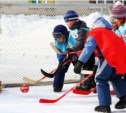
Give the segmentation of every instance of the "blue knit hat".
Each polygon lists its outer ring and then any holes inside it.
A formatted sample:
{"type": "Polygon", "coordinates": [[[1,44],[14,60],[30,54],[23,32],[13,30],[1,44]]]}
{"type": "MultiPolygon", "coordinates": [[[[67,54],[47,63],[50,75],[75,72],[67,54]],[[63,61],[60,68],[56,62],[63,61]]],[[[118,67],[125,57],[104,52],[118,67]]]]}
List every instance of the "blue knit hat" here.
{"type": "Polygon", "coordinates": [[[69,33],[67,29],[64,25],[59,25],[55,26],[55,28],[53,29],[53,33],[52,33],[54,38],[59,38],[63,35],[66,37],[64,38],[68,38],[68,33],[69,33]]]}
{"type": "Polygon", "coordinates": [[[65,23],[66,22],[69,21],[78,20],[78,14],[73,10],[69,10],[65,13],[64,18],[65,23]]]}

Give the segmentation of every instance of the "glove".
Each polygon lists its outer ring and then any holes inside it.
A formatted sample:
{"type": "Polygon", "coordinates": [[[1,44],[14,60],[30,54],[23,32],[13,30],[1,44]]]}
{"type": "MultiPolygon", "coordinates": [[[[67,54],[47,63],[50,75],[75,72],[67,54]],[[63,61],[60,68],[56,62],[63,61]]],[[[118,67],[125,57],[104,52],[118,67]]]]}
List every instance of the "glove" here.
{"type": "Polygon", "coordinates": [[[79,61],[78,60],[74,67],[74,71],[76,74],[80,74],[81,70],[82,65],[83,67],[83,62],[79,61]]]}
{"type": "Polygon", "coordinates": [[[72,62],[77,61],[78,57],[76,54],[73,54],[72,58],[72,62]]]}
{"type": "Polygon", "coordinates": [[[67,48],[68,53],[69,52],[72,52],[73,51],[72,48],[67,48]]]}

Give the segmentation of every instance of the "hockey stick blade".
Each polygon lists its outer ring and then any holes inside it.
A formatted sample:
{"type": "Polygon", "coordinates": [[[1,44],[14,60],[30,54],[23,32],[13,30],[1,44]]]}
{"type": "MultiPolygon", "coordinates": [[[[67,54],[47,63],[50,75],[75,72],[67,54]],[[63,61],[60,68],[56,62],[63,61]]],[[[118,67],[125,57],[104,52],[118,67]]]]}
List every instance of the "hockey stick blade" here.
{"type": "Polygon", "coordinates": [[[42,68],[41,70],[41,73],[45,76],[49,78],[53,78],[55,75],[62,67],[63,66],[72,61],[69,59],[66,60],[60,64],[56,70],[54,71],[56,72],[50,73],[45,72],[42,68]]]}
{"type": "Polygon", "coordinates": [[[88,79],[92,76],[93,76],[93,73],[89,75],[78,83],[69,90],[59,97],[60,98],[54,99],[44,99],[42,98],[38,101],[41,103],[54,103],[61,99],[65,96],[70,92],[72,91],[79,85],[88,79]]]}
{"type": "Polygon", "coordinates": [[[40,99],[39,102],[40,103],[54,103],[59,100],[55,99],[57,100],[54,100],[44,99],[40,99]]]}
{"type": "Polygon", "coordinates": [[[49,78],[53,78],[55,75],[55,73],[52,74],[50,73],[45,72],[42,68],[41,71],[41,73],[45,76],[49,78]]]}
{"type": "Polygon", "coordinates": [[[26,82],[32,84],[39,84],[41,80],[45,79],[46,77],[45,76],[38,80],[34,80],[27,77],[25,75],[22,79],[26,82]]]}
{"type": "Polygon", "coordinates": [[[88,95],[97,89],[96,88],[97,87],[92,88],[91,90],[87,91],[83,91],[78,89],[74,89],[73,92],[73,93],[81,95],[88,95]]]}

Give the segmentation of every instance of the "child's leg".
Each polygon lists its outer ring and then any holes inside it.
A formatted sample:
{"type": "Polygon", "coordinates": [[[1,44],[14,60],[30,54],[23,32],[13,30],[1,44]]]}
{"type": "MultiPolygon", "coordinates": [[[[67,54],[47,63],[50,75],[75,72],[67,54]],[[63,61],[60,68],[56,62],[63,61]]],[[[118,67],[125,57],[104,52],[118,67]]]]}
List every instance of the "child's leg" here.
{"type": "Polygon", "coordinates": [[[97,77],[95,77],[96,81],[97,93],[98,93],[99,105],[110,105],[111,103],[110,89],[109,84],[108,82],[113,72],[113,68],[110,67],[105,60],[102,62],[101,61],[96,74],[95,76],[97,77]]]}
{"type": "Polygon", "coordinates": [[[116,78],[115,76],[115,78],[111,80],[113,87],[119,99],[120,100],[116,103],[115,108],[118,109],[122,109],[126,108],[126,82],[124,78],[123,78],[119,75],[118,74],[116,78]]]}
{"type": "MultiPolygon", "coordinates": [[[[61,91],[63,87],[64,82],[65,74],[67,71],[69,67],[70,63],[69,63],[65,65],[55,74],[53,85],[54,89],[54,92],[61,92],[61,91]]],[[[60,65],[60,62],[59,63],[60,65]]]]}
{"type": "Polygon", "coordinates": [[[122,96],[126,95],[126,81],[123,79],[125,78],[123,78],[119,75],[114,74],[117,75],[112,79],[111,80],[112,85],[115,91],[118,98],[122,97],[122,96]]]}

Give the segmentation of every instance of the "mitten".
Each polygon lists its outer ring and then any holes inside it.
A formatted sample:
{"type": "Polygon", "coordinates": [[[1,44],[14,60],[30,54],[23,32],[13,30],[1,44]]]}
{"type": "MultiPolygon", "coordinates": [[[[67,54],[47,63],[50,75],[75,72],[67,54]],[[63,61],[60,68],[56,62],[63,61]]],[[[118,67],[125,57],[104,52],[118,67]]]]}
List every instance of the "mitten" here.
{"type": "Polygon", "coordinates": [[[78,60],[74,67],[74,71],[76,74],[80,74],[82,65],[83,65],[83,62],[79,61],[78,60]]]}
{"type": "Polygon", "coordinates": [[[68,53],[69,52],[73,52],[72,48],[67,48],[68,53]]]}

